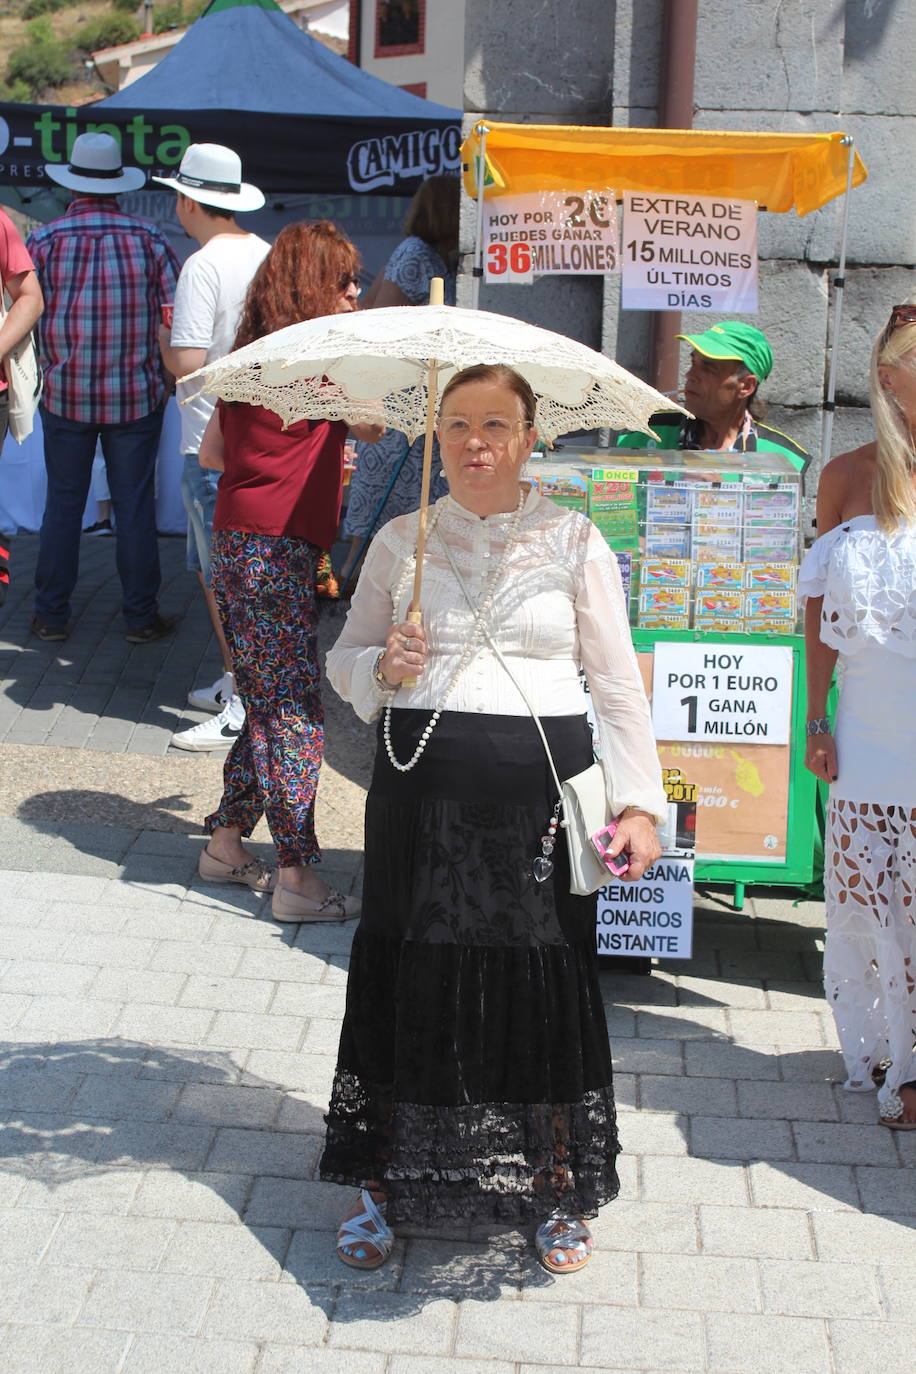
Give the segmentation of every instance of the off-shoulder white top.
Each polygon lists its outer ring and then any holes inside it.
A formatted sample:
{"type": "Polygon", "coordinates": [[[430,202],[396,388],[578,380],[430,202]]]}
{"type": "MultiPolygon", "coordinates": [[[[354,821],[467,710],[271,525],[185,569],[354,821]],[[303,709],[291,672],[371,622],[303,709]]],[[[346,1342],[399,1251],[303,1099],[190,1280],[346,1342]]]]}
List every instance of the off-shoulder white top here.
{"type": "MultiPolygon", "coordinates": [[[[491,634],[540,716],[580,714],[585,710],[578,665],[585,670],[597,723],[612,815],[632,804],[664,820],[666,803],[647,701],[633,650],[617,561],[592,523],[581,514],[558,507],[532,489],[526,496],[515,540],[497,586],[488,619],[491,634]]],[[[342,634],[327,656],[327,679],[363,720],[372,721],[390,699],[394,708],[439,708],[471,632],[473,618],[439,540],[446,539],[476,604],[485,598],[488,572],[502,557],[514,513],[478,517],[447,495],[434,506],[435,524],[424,562],[422,609],[429,647],[428,667],[415,688],[399,690],[393,699],[376,685],[373,669],[391,624],[405,619],[410,600],[418,520],[417,512],[396,518],[381,530],[369,550],[342,634]]],[[[473,713],[528,715],[521,695],[487,644],[482,642],[445,703],[445,709],[473,713]]]]}
{"type": "Polygon", "coordinates": [[[906,658],[916,658],[916,525],[902,524],[889,534],[879,528],[874,514],[852,517],[818,538],[806,554],[799,571],[798,598],[823,596],[819,637],[825,644],[846,656],[856,656],[872,642],[906,658]]]}

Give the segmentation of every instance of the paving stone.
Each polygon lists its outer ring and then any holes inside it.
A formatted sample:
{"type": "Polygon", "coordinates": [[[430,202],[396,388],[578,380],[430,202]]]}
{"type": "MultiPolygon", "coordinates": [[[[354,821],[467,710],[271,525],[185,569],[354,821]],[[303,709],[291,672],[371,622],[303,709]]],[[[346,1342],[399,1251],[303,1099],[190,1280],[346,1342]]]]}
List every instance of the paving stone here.
{"type": "Polygon", "coordinates": [[[103,1075],[88,1075],[71,1103],[73,1110],[89,1117],[127,1117],[134,1121],[163,1121],[169,1116],[181,1090],[178,1085],[165,1082],[154,1082],[103,1075]]]}
{"type": "Polygon", "coordinates": [[[256,1177],[244,1214],[246,1223],[266,1225],[281,1224],[324,1230],[333,1230],[353,1200],[353,1189],[311,1180],[274,1177],[256,1177]]]}
{"type": "Polygon", "coordinates": [[[857,1167],[855,1172],[864,1208],[869,1213],[899,1214],[916,1213],[916,1189],[910,1170],[894,1168],[857,1167]]]}
{"type": "Polygon", "coordinates": [[[841,1165],[819,1165],[789,1161],[777,1165],[762,1161],[750,1164],[749,1175],[754,1202],[757,1207],[784,1207],[818,1211],[858,1209],[860,1202],[852,1168],[841,1165]]]}
{"type": "MultiPolygon", "coordinates": [[[[587,1266],[576,1278],[574,1299],[577,1304],[598,1303],[624,1307],[636,1307],[638,1303],[637,1282],[637,1257],[633,1254],[595,1248],[587,1266]]],[[[521,1294],[523,1301],[542,1302],[555,1304],[568,1299],[568,1276],[554,1276],[545,1271],[536,1258],[532,1248],[524,1252],[525,1263],[522,1279],[521,1294]]]]}
{"type": "Polygon", "coordinates": [[[147,1050],[138,1073],[139,1078],[160,1078],[183,1082],[212,1082],[224,1085],[236,1083],[241,1075],[241,1065],[231,1052],[190,1047],[185,1045],[170,1046],[167,1042],[147,1050]]]}
{"type": "Polygon", "coordinates": [[[8,1208],[0,1209],[0,1240],[4,1262],[36,1262],[41,1258],[58,1224],[58,1215],[54,1213],[30,1210],[27,1203],[20,1202],[16,1209],[8,1208]]]}
{"type": "Polygon", "coordinates": [[[71,1213],[65,1215],[46,1252],[47,1263],[54,1265],[93,1266],[108,1268],[156,1269],[174,1227],[171,1222],[142,1218],[93,1214],[86,1216],[71,1213]]]}
{"type": "Polygon", "coordinates": [[[168,1272],[246,1279],[279,1279],[291,1234],[288,1229],[257,1227],[228,1222],[181,1221],[173,1233],[161,1262],[161,1270],[168,1272]]]}
{"type": "Polygon", "coordinates": [[[689,1131],[692,1154],[701,1157],[727,1157],[751,1161],[757,1159],[790,1159],[794,1157],[794,1148],[791,1131],[787,1123],[780,1121],[692,1116],[689,1131]]]}
{"type": "MultiPolygon", "coordinates": [[[[133,1340],[124,1368],[125,1374],[251,1374],[258,1358],[259,1345],[250,1341],[226,1341],[157,1334],[140,1334],[133,1340]]],[[[302,1371],[301,1354],[296,1350],[297,1370],[302,1371]]],[[[262,1371],[272,1367],[262,1363],[260,1367],[262,1371]]],[[[310,1352],[309,1369],[312,1369],[312,1356],[310,1352]]]]}
{"type": "Polygon", "coordinates": [[[61,934],[72,934],[73,932],[118,935],[131,915],[125,907],[92,906],[62,902],[54,902],[45,907],[41,922],[42,931],[50,935],[55,931],[59,942],[61,934]]]}
{"type": "Polygon", "coordinates": [[[0,991],[7,993],[22,993],[74,997],[86,992],[99,970],[83,964],[69,964],[58,961],[16,960],[9,963],[0,978],[0,991]]]}
{"type": "Polygon", "coordinates": [[[295,1342],[300,1348],[325,1345],[328,1326],[326,1313],[320,1299],[293,1284],[220,1279],[205,1319],[202,1334],[208,1337],[213,1336],[256,1341],[295,1342]]]}
{"type": "MultiPolygon", "coordinates": [[[[442,1374],[460,1374],[461,1366],[457,1370],[453,1361],[436,1361],[422,1356],[417,1363],[412,1356],[396,1356],[386,1365],[386,1356],[365,1351],[310,1349],[308,1353],[308,1374],[385,1374],[386,1369],[391,1374],[439,1374],[438,1365],[449,1365],[442,1374]]],[[[301,1352],[295,1347],[269,1344],[263,1347],[258,1374],[304,1374],[301,1352]]],[[[488,1365],[486,1374],[513,1374],[512,1367],[493,1364],[493,1370],[488,1365]]]]}
{"type": "MultiPolygon", "coordinates": [[[[440,1299],[428,1302],[409,1294],[355,1291],[342,1293],[335,1307],[329,1342],[331,1349],[350,1348],[422,1355],[442,1355],[451,1349],[459,1305],[440,1299]]],[[[490,1311],[496,1311],[494,1305],[488,1305],[490,1311]]]]}
{"type": "Polygon", "coordinates": [[[737,1098],[734,1081],[722,1078],[713,1078],[658,1076],[643,1074],[639,1080],[639,1102],[642,1109],[707,1115],[728,1116],[737,1115],[737,1098]]]}
{"type": "Polygon", "coordinates": [[[244,948],[237,975],[242,978],[264,979],[277,982],[299,982],[316,983],[321,981],[326,968],[325,960],[321,956],[308,953],[295,947],[285,946],[279,949],[244,948]]]}
{"type": "MultiPolygon", "coordinates": [[[[303,1050],[306,1055],[315,1054],[337,1056],[339,1045],[341,1024],[339,1019],[330,1020],[310,1019],[303,1044],[303,1050]]],[[[619,1104],[621,1078],[627,1077],[615,1072],[614,1076],[615,1096],[619,1104]]]]}
{"type": "Polygon", "coordinates": [[[633,1252],[650,1251],[684,1253],[696,1253],[698,1246],[698,1235],[696,1209],[692,1206],[667,1203],[626,1201],[618,1198],[615,1202],[600,1211],[598,1217],[588,1223],[598,1248],[633,1252]]]}
{"type": "Polygon", "coordinates": [[[69,1324],[75,1319],[84,1301],[92,1279],[91,1270],[55,1266],[52,1262],[47,1261],[40,1263],[14,1262],[0,1262],[0,1321],[30,1323],[35,1330],[35,1325],[69,1324]]]}
{"type": "Polygon", "coordinates": [[[300,1092],[286,1091],[283,1095],[275,1127],[279,1130],[308,1132],[315,1130],[316,1109],[322,1115],[328,1108],[336,1062],[328,1056],[316,1057],[307,1086],[300,1092]]]}
{"type": "MultiPolygon", "coordinates": [[[[594,1305],[582,1309],[579,1368],[606,1368],[610,1353],[620,1369],[645,1370],[658,1374],[662,1371],[679,1371],[691,1374],[706,1369],[701,1316],[692,1312],[639,1310],[594,1305]]],[[[549,1338],[544,1347],[552,1351],[559,1347],[549,1338]]],[[[526,1304],[523,1312],[531,1311],[526,1304]]]]}
{"type": "Polygon", "coordinates": [[[208,1009],[204,1009],[136,1003],[124,1007],[117,1021],[117,1033],[122,1036],[147,1042],[167,1041],[177,1044],[197,1045],[205,1040],[217,1014],[208,1009]]]}
{"type": "Polygon", "coordinates": [[[679,1203],[723,1203],[738,1206],[746,1206],[748,1197],[744,1166],[732,1160],[701,1159],[689,1157],[667,1157],[645,1156],[642,1160],[642,1196],[648,1201],[679,1203]]]}
{"type": "Polygon", "coordinates": [[[182,1172],[164,1169],[147,1171],[140,1175],[134,1172],[136,1192],[130,1203],[129,1211],[135,1215],[190,1220],[236,1222],[241,1214],[252,1187],[252,1179],[249,1175],[209,1172],[182,1172]]]}
{"type": "Polygon", "coordinates": [[[274,995],[275,988],[272,982],[246,977],[219,977],[203,974],[196,974],[189,977],[179,1000],[181,1005],[203,1007],[219,1010],[230,1010],[241,1013],[266,1011],[274,995]]]}
{"type": "Polygon", "coordinates": [[[839,1117],[831,1084],[777,1083],[760,1080],[738,1083],[739,1113],[745,1117],[766,1118],[799,1121],[836,1121],[839,1117]]]}
{"type": "Polygon", "coordinates": [[[882,1374],[911,1374],[913,1367],[913,1353],[916,1348],[916,1323],[900,1321],[884,1321],[878,1326],[853,1320],[835,1320],[828,1323],[837,1374],[873,1374],[878,1367],[882,1374]]]}
{"type": "Polygon", "coordinates": [[[702,1204],[699,1209],[699,1227],[704,1254],[739,1255],[767,1258],[806,1259],[813,1257],[813,1247],[807,1218],[803,1213],[786,1209],[722,1207],[702,1204]]]}
{"type": "Polygon", "coordinates": [[[180,1099],[172,1114],[172,1120],[219,1126],[246,1127],[269,1126],[276,1120],[283,1096],[278,1089],[246,1087],[239,1084],[224,1085],[191,1083],[182,1088],[180,1099]]]}
{"type": "Polygon", "coordinates": [[[315,1017],[319,1018],[342,1017],[345,1004],[345,988],[307,982],[280,982],[270,1009],[272,1015],[287,1015],[297,1017],[315,1017]]]}
{"type": "Polygon", "coordinates": [[[207,1043],[228,1047],[291,1051],[297,1049],[302,1042],[305,1026],[304,1019],[298,1016],[221,1011],[215,1013],[207,1038],[207,1043]]]}
{"type": "Polygon", "coordinates": [[[625,1122],[620,1123],[622,1145],[627,1154],[641,1154],[649,1150],[658,1155],[686,1155],[688,1151],[687,1141],[688,1119],[673,1112],[648,1111],[628,1114],[625,1122]]]}
{"type": "Polygon", "coordinates": [[[807,1374],[832,1374],[824,1321],[788,1316],[713,1313],[706,1316],[708,1352],[708,1369],[716,1374],[729,1374],[749,1368],[749,1355],[754,1374],[785,1374],[786,1370],[803,1370],[807,1374]]]}
{"type": "Polygon", "coordinates": [[[818,1124],[801,1122],[795,1124],[794,1129],[799,1158],[834,1163],[892,1166],[898,1161],[891,1133],[875,1125],[870,1126],[836,1123],[818,1124]]]}
{"type": "Polygon", "coordinates": [[[201,1170],[212,1143],[215,1134],[211,1128],[152,1122],[147,1123],[114,1122],[109,1135],[102,1142],[97,1155],[102,1163],[130,1164],[165,1164],[176,1169],[201,1170]]]}
{"type": "Polygon", "coordinates": [[[747,1047],[718,1042],[687,1042],[685,1046],[686,1071],[688,1075],[704,1077],[746,1079],[776,1079],[780,1076],[777,1057],[747,1047]]]}
{"type": "Polygon", "coordinates": [[[916,1281],[916,1263],[909,1264],[878,1264],[879,1287],[883,1300],[886,1313],[892,1319],[907,1322],[913,1318],[913,1286],[916,1281]]]}
{"type": "Polygon", "coordinates": [[[3,1356],[7,1369],[18,1374],[113,1374],[121,1368],[129,1337],[123,1332],[97,1331],[85,1329],[27,1326],[9,1326],[3,1333],[3,1356]]]}
{"type": "Polygon", "coordinates": [[[101,969],[90,990],[90,995],[96,999],[111,999],[120,1003],[165,1004],[170,1006],[176,1003],[187,977],[182,973],[131,968],[101,969]]]}
{"type": "MultiPolygon", "coordinates": [[[[241,1081],[252,1086],[265,1083],[294,1091],[305,1091],[314,1080],[315,1074],[314,1064],[315,1054],[307,1052],[285,1052],[254,1050],[248,1056],[241,1081]]],[[[316,1130],[321,1130],[320,1113],[316,1111],[316,1130]]]]}
{"type": "Polygon", "coordinates": [[[183,939],[162,939],[150,959],[149,968],[157,970],[208,974],[218,977],[232,975],[238,969],[244,951],[240,946],[205,944],[199,945],[183,939]]]}
{"type": "Polygon", "coordinates": [[[81,1176],[56,1179],[29,1178],[24,1181],[19,1197],[19,1206],[47,1210],[56,1214],[67,1212],[114,1214],[126,1214],[138,1187],[140,1177],[136,1170],[107,1169],[103,1172],[94,1170],[81,1176]]]}
{"type": "Polygon", "coordinates": [[[916,1250],[916,1238],[911,1217],[881,1217],[850,1213],[823,1213],[813,1215],[812,1221],[818,1258],[828,1261],[846,1262],[853,1258],[861,1263],[866,1261],[911,1264],[916,1250]]]}
{"type": "Polygon", "coordinates": [[[215,1143],[207,1161],[207,1169],[295,1178],[311,1177],[323,1144],[323,1137],[276,1131],[266,1132],[230,1128],[218,1131],[215,1143]]]}
{"type": "Polygon", "coordinates": [[[740,1009],[729,1012],[730,1028],[737,1042],[755,1046],[766,1045],[818,1047],[823,1045],[824,1041],[820,1019],[817,1014],[782,1011],[745,1011],[740,1009]]]}
{"type": "MultiPolygon", "coordinates": [[[[213,915],[209,910],[190,909],[186,903],[177,904],[174,899],[147,895],[142,905],[136,903],[120,932],[123,936],[138,937],[152,937],[160,941],[198,942],[202,943],[208,939],[213,923],[213,915]]],[[[209,971],[209,965],[204,971],[209,971]]]]}
{"type": "Polygon", "coordinates": [[[115,1328],[128,1331],[159,1331],[171,1334],[192,1334],[198,1330],[213,1288],[211,1277],[196,1277],[188,1273],[183,1274],[136,1272],[125,1268],[116,1273],[109,1272],[97,1274],[80,1316],[80,1325],[101,1328],[115,1328]]]}
{"type": "Polygon", "coordinates": [[[846,1078],[842,1057],[836,1049],[825,1049],[781,1054],[777,1057],[780,1076],[786,1081],[829,1082],[841,1081],[846,1078]]]}
{"type": "Polygon", "coordinates": [[[614,1067],[624,1072],[658,1074],[682,1074],[684,1066],[682,1049],[678,1042],[669,1040],[620,1039],[616,1040],[613,1049],[614,1067]]]}
{"type": "Polygon", "coordinates": [[[67,960],[94,964],[109,968],[143,968],[147,963],[154,949],[154,940],[116,935],[86,935],[78,934],[66,945],[67,960]]]}
{"type": "Polygon", "coordinates": [[[521,1306],[512,1302],[493,1303],[466,1299],[460,1303],[455,1348],[455,1355],[482,1360],[492,1358],[533,1360],[548,1349],[566,1353],[570,1364],[574,1364],[578,1330],[578,1314],[574,1307],[556,1302],[530,1303],[521,1306]]]}
{"type": "Polygon", "coordinates": [[[85,1038],[104,1036],[112,1032],[121,1008],[118,1003],[67,997],[42,996],[33,998],[25,1009],[21,1011],[15,1023],[18,1030],[29,1037],[42,1036],[52,1039],[85,1038]]]}
{"type": "Polygon", "coordinates": [[[645,1254],[640,1257],[640,1301],[643,1307],[658,1307],[705,1311],[752,1312],[759,1311],[757,1265],[750,1260],[701,1255],[645,1254]]]}
{"type": "Polygon", "coordinates": [[[32,1111],[55,1111],[64,1108],[76,1093],[80,1080],[78,1076],[67,1074],[58,1074],[46,1069],[7,1069],[0,1076],[0,1103],[5,1108],[32,1111]]]}
{"type": "Polygon", "coordinates": [[[785,1315],[821,1317],[853,1317],[870,1318],[883,1316],[877,1288],[877,1272],[874,1265],[843,1263],[774,1261],[762,1267],[764,1310],[785,1315]]]}

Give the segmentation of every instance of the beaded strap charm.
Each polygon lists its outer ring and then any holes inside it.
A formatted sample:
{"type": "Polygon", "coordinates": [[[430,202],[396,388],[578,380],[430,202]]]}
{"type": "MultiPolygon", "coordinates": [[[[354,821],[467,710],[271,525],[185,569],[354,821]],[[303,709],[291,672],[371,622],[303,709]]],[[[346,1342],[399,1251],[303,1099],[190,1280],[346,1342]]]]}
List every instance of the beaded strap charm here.
{"type": "Polygon", "coordinates": [[[547,833],[540,838],[541,852],[533,861],[532,870],[535,880],[539,883],[543,883],[550,877],[554,870],[554,864],[551,856],[555,849],[556,833],[558,827],[561,802],[558,800],[547,827],[547,833]]]}

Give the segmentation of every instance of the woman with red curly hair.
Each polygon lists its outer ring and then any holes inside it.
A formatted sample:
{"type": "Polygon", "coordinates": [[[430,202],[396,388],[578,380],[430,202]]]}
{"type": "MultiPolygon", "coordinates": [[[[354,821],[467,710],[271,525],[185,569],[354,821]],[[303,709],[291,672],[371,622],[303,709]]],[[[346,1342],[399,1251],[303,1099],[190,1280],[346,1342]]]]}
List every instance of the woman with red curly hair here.
{"type": "MultiPolygon", "coordinates": [[[[335,538],[342,500],[344,445],[349,428],[342,422],[303,419],[284,430],[277,414],[257,405],[219,402],[204,437],[199,457],[202,466],[222,471],[215,512],[211,557],[214,592],[234,659],[237,689],[246,706],[245,723],[226,760],[221,804],[204,822],[210,838],[200,857],[200,874],[264,888],[273,882],[241,844],[264,813],[275,845],[279,867],[272,900],[273,915],[280,921],[344,920],[359,914],[359,901],[332,889],[313,869],[321,858],[314,825],[314,803],[323,748],[323,716],[317,648],[315,589],[317,561],[335,538]]],[[[236,349],[301,320],[357,309],[359,257],[354,246],[330,221],[285,226],[251,281],[235,342],[236,349]]],[[[355,431],[371,442],[380,435],[378,427],[364,426],[355,431]]]]}

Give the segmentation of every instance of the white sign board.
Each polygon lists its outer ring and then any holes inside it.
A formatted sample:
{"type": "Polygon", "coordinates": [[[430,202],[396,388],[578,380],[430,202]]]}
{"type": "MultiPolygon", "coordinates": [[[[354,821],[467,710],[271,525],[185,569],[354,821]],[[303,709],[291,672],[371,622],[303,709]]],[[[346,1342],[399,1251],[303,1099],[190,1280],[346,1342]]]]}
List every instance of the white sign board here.
{"type": "Polygon", "coordinates": [[[621,305],[626,309],[714,311],[718,313],[756,313],[758,309],[757,270],[757,209],[754,201],[699,196],[625,192],[621,305]]]}
{"type": "Polygon", "coordinates": [[[694,859],[663,856],[636,883],[614,882],[599,890],[597,908],[597,951],[599,955],[690,959],[692,952],[694,859]]]}
{"type": "Polygon", "coordinates": [[[654,651],[652,702],[653,728],[658,741],[785,744],[790,740],[793,659],[791,647],[708,642],[688,643],[658,641],[654,651]]]}
{"type": "Polygon", "coordinates": [[[499,196],[484,201],[484,274],[486,282],[529,283],[535,275],[558,274],[607,274],[619,271],[619,239],[616,200],[612,190],[594,192],[536,192],[499,196]]]}

